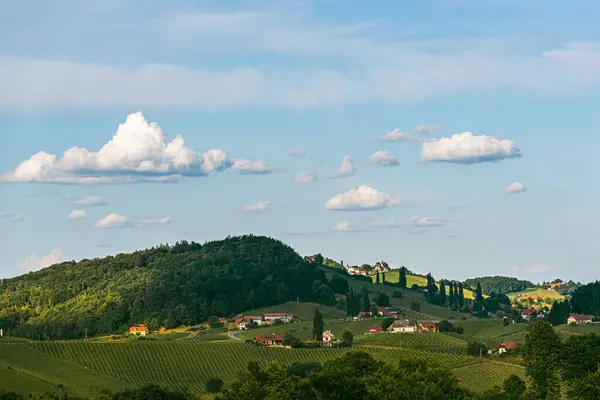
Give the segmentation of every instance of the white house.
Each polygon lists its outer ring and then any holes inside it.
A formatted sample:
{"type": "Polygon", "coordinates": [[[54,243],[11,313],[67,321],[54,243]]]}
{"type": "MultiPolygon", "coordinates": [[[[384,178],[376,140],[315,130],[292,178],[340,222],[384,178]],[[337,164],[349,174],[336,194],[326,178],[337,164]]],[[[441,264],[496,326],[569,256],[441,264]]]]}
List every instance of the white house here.
{"type": "Polygon", "coordinates": [[[408,333],[417,331],[417,326],[416,321],[412,321],[407,319],[400,319],[394,321],[387,329],[388,332],[393,333],[408,333]]]}
{"type": "Polygon", "coordinates": [[[575,314],[571,314],[568,319],[568,323],[585,324],[591,324],[593,321],[593,316],[591,315],[575,314]]]}
{"type": "Polygon", "coordinates": [[[266,313],[268,314],[264,314],[264,320],[266,321],[270,321],[271,323],[277,320],[279,320],[283,322],[284,323],[288,323],[292,321],[294,317],[294,315],[290,313],[266,313]]]}

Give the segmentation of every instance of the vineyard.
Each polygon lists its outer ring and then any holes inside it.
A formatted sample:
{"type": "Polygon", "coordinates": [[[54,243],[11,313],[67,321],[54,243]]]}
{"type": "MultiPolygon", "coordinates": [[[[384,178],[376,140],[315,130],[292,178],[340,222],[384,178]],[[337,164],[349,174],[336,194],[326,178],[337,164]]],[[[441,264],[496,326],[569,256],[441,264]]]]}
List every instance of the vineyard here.
{"type": "MultiPolygon", "coordinates": [[[[239,341],[217,342],[205,342],[190,340],[113,342],[74,342],[0,343],[1,360],[14,371],[25,373],[31,378],[54,385],[63,384],[76,394],[91,395],[103,388],[114,390],[121,388],[153,383],[175,389],[186,389],[196,394],[203,393],[205,382],[212,377],[219,377],[229,383],[236,379],[239,372],[244,371],[249,361],[257,361],[264,366],[270,361],[276,361],[286,366],[294,362],[323,362],[342,355],[347,349],[326,348],[320,349],[299,349],[271,348],[249,345],[239,341]]],[[[473,358],[460,354],[433,353],[414,349],[365,348],[360,349],[372,354],[377,359],[391,363],[395,363],[402,359],[436,361],[451,368],[462,366],[472,362],[473,358]]]]}
{"type": "MultiPolygon", "coordinates": [[[[274,333],[284,335],[288,333],[302,340],[304,340],[312,337],[312,322],[300,322],[298,323],[292,323],[284,325],[276,325],[253,329],[236,333],[236,336],[245,339],[251,339],[260,334],[274,333]]],[[[325,330],[330,330],[336,335],[340,335],[344,330],[348,329],[356,336],[366,333],[369,327],[373,325],[377,325],[381,324],[381,320],[373,319],[368,319],[355,321],[335,320],[325,320],[325,330]]]]}
{"type": "Polygon", "coordinates": [[[396,334],[384,333],[379,333],[362,336],[356,339],[356,344],[359,346],[363,345],[372,346],[398,347],[405,349],[413,349],[424,350],[432,352],[455,354],[466,354],[466,341],[450,336],[437,333],[400,333],[396,334]]]}
{"type": "Polygon", "coordinates": [[[455,369],[454,373],[457,377],[461,385],[475,392],[482,392],[489,389],[496,385],[500,387],[506,378],[513,374],[525,379],[525,375],[524,368],[519,365],[494,361],[485,361],[455,369]]]}

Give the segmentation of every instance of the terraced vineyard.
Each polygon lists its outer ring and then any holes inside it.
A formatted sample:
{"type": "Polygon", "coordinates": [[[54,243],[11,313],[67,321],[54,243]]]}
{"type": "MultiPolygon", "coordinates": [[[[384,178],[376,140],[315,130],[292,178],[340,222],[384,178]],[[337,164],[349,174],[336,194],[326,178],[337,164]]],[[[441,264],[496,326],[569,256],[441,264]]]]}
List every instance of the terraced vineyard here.
{"type": "Polygon", "coordinates": [[[516,364],[491,361],[486,361],[458,368],[453,371],[457,377],[461,385],[475,392],[482,392],[491,388],[496,385],[500,387],[506,378],[513,374],[525,379],[525,372],[523,367],[516,364]]]}
{"type": "Polygon", "coordinates": [[[504,341],[515,341],[520,342],[524,340],[529,325],[524,323],[518,324],[503,325],[502,321],[498,320],[473,320],[469,321],[458,321],[454,322],[455,326],[463,327],[465,333],[458,335],[454,334],[455,337],[467,340],[477,340],[485,343],[489,346],[493,347],[504,341]]]}
{"type": "MultiPolygon", "coordinates": [[[[3,362],[31,377],[56,385],[62,383],[75,393],[81,395],[92,395],[102,388],[115,389],[153,383],[176,389],[187,389],[196,394],[203,393],[205,381],[211,377],[219,377],[228,382],[235,380],[239,372],[244,371],[249,361],[257,361],[264,366],[270,361],[279,361],[283,366],[296,362],[312,361],[323,362],[342,355],[348,349],[297,349],[271,348],[249,345],[239,341],[219,342],[204,342],[189,340],[160,341],[89,342],[75,341],[68,342],[0,343],[0,349],[3,362]]],[[[474,358],[458,354],[440,354],[410,349],[360,348],[385,362],[395,363],[402,359],[435,360],[451,368],[469,364],[474,358]]]]}
{"type": "Polygon", "coordinates": [[[363,346],[400,347],[398,348],[424,350],[432,352],[455,354],[466,354],[466,342],[458,338],[438,333],[400,333],[396,334],[388,333],[376,333],[362,336],[356,339],[356,345],[363,346]]]}

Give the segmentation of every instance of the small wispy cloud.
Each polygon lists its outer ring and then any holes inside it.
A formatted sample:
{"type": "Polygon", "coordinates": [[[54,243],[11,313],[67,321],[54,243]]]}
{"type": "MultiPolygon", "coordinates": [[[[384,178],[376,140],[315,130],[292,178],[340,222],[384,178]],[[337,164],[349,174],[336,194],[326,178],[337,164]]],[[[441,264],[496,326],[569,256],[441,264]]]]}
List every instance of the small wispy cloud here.
{"type": "Polygon", "coordinates": [[[355,174],[356,170],[354,166],[353,160],[350,156],[346,155],[345,155],[342,160],[342,164],[341,165],[334,176],[334,178],[342,178],[351,176],[355,174]]]}
{"type": "Polygon", "coordinates": [[[505,188],[505,191],[510,194],[514,194],[523,192],[525,191],[525,187],[523,183],[521,182],[513,182],[505,188]]]}
{"type": "Polygon", "coordinates": [[[68,219],[75,220],[85,219],[87,217],[87,213],[85,210],[81,210],[78,209],[74,210],[67,216],[68,219]]]}
{"type": "Polygon", "coordinates": [[[414,216],[409,219],[409,221],[410,225],[414,227],[425,228],[435,227],[439,227],[443,225],[443,221],[442,220],[431,217],[424,217],[414,216]]]}
{"type": "Polygon", "coordinates": [[[313,172],[307,171],[309,172],[303,172],[296,175],[294,179],[295,182],[298,183],[304,184],[313,182],[317,180],[317,175],[313,172]]]}
{"type": "Polygon", "coordinates": [[[73,198],[69,200],[69,203],[73,205],[83,207],[104,206],[109,204],[108,200],[102,197],[96,196],[87,196],[85,197],[73,198]]]}
{"type": "Polygon", "coordinates": [[[265,211],[271,207],[272,203],[269,201],[263,201],[248,205],[244,207],[244,211],[249,212],[261,212],[265,211]]]}
{"type": "Polygon", "coordinates": [[[421,124],[414,126],[411,130],[414,132],[418,134],[424,135],[428,135],[436,132],[439,130],[439,126],[435,125],[431,125],[421,124]]]}
{"type": "Polygon", "coordinates": [[[302,157],[306,155],[307,153],[305,149],[296,147],[289,150],[288,155],[292,156],[293,157],[302,157]]]}
{"type": "Polygon", "coordinates": [[[19,221],[22,219],[22,215],[13,213],[4,212],[0,212],[0,219],[6,219],[14,221],[19,221]]]}

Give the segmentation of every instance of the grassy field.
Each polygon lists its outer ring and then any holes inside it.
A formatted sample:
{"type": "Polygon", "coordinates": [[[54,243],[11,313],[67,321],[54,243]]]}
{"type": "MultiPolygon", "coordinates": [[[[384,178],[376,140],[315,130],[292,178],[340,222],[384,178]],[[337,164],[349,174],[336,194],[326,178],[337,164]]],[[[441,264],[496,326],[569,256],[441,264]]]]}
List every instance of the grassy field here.
{"type": "Polygon", "coordinates": [[[501,386],[505,379],[513,374],[525,379],[524,367],[515,364],[489,360],[485,360],[479,363],[469,365],[455,369],[454,373],[457,377],[461,385],[475,392],[481,392],[490,389],[494,386],[501,386]]]}
{"type": "MultiPolygon", "coordinates": [[[[276,333],[282,335],[289,333],[302,340],[308,339],[312,337],[312,321],[310,322],[301,322],[282,325],[270,326],[243,331],[234,334],[243,339],[251,339],[260,334],[276,333]]],[[[381,319],[370,318],[356,321],[334,320],[324,320],[324,329],[332,331],[336,335],[340,335],[346,329],[350,330],[355,336],[361,335],[367,332],[369,326],[381,324],[381,319]]]]}
{"type": "Polygon", "coordinates": [[[506,295],[512,300],[517,297],[522,296],[534,296],[540,298],[550,298],[554,300],[563,300],[564,296],[560,294],[553,289],[549,290],[544,288],[530,288],[525,290],[517,292],[513,292],[506,295]]]}
{"type": "Polygon", "coordinates": [[[308,321],[308,320],[312,321],[315,309],[318,309],[326,319],[337,318],[342,318],[346,316],[346,311],[344,310],[315,303],[303,302],[288,302],[283,304],[267,307],[245,312],[244,315],[263,315],[266,313],[271,313],[280,312],[291,313],[301,320],[308,321]]]}
{"type": "Polygon", "coordinates": [[[595,323],[591,324],[581,324],[572,326],[567,324],[565,325],[561,325],[554,328],[559,334],[570,335],[575,335],[580,334],[578,335],[589,333],[595,333],[600,335],[600,323],[595,323]]]}
{"type": "MultiPolygon", "coordinates": [[[[421,286],[425,286],[427,282],[425,276],[413,275],[407,275],[407,287],[410,288],[414,284],[421,286]]],[[[399,272],[395,270],[385,273],[386,281],[394,283],[399,281],[399,272]]],[[[465,298],[474,299],[474,293],[468,289],[464,289],[463,291],[465,298]]],[[[372,275],[373,282],[375,282],[375,275],[372,275]]],[[[437,283],[437,284],[439,288],[439,283],[437,283]]],[[[381,273],[380,276],[381,279],[381,273]]]]}

